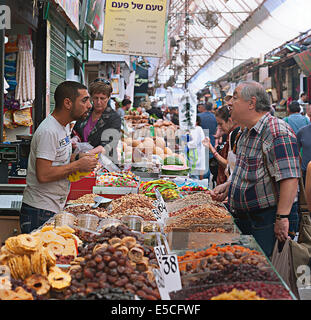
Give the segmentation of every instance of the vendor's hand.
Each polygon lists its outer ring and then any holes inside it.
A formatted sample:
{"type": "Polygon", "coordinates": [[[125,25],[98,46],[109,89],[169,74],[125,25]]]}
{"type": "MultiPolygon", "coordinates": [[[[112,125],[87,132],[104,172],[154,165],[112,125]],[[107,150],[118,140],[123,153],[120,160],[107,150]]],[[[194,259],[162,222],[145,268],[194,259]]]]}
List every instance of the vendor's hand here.
{"type": "Polygon", "coordinates": [[[283,242],[290,238],[288,234],[289,228],[289,220],[285,218],[286,219],[276,219],[275,225],[274,226],[274,230],[276,238],[281,242],[283,242]]]}
{"type": "Polygon", "coordinates": [[[104,147],[102,146],[99,146],[95,147],[96,148],[90,150],[89,153],[89,154],[93,154],[94,155],[100,153],[105,154],[105,152],[106,152],[104,147]]]}
{"type": "Polygon", "coordinates": [[[80,172],[89,172],[94,170],[97,164],[97,160],[94,155],[88,154],[86,154],[86,155],[82,157],[78,160],[77,160],[80,172]]]}

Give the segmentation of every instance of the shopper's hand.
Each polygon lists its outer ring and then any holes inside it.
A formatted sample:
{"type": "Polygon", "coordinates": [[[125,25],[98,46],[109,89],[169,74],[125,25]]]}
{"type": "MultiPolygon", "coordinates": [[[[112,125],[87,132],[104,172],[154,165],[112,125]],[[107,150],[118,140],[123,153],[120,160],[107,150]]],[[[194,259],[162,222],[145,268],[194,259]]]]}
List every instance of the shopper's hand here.
{"type": "Polygon", "coordinates": [[[283,242],[290,238],[288,234],[289,228],[289,220],[285,218],[286,219],[276,219],[274,230],[276,238],[281,242],[283,242]]]}
{"type": "Polygon", "coordinates": [[[226,183],[219,185],[214,188],[214,189],[210,191],[210,194],[213,200],[221,202],[225,200],[227,198],[229,189],[230,183],[226,183]]]}
{"type": "Polygon", "coordinates": [[[95,157],[95,155],[87,154],[86,155],[82,157],[78,160],[77,160],[80,173],[81,172],[89,172],[94,170],[97,164],[97,160],[98,161],[95,157]]]}
{"type": "Polygon", "coordinates": [[[202,141],[202,144],[206,147],[210,149],[210,138],[209,137],[205,137],[202,141]]]}

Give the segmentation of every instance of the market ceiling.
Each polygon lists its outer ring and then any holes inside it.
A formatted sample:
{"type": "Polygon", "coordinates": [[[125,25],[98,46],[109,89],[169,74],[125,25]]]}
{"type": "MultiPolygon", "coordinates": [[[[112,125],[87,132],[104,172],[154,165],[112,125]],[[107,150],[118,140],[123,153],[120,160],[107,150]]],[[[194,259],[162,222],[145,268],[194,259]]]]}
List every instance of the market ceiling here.
{"type": "Polygon", "coordinates": [[[165,70],[169,65],[171,70],[170,75],[174,74],[175,79],[178,83],[178,78],[182,83],[185,76],[183,67],[185,64],[185,49],[188,52],[189,60],[186,76],[187,80],[191,79],[214,55],[218,54],[218,50],[234,33],[266,0],[182,0],[170,0],[168,19],[168,34],[166,48],[166,52],[160,60],[158,72],[159,78],[159,82],[163,83],[167,77],[165,70]],[[186,21],[186,16],[189,22],[188,27],[186,21]],[[188,33],[188,42],[186,39],[188,33]]]}

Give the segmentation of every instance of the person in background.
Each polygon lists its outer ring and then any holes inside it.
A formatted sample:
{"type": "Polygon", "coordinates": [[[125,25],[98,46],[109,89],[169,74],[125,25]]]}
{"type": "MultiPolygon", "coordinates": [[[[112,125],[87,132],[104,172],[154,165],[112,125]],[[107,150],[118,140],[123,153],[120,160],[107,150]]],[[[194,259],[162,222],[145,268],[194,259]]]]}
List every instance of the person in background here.
{"type": "Polygon", "coordinates": [[[225,173],[228,163],[228,157],[229,147],[230,141],[229,141],[231,132],[235,137],[239,130],[239,128],[236,122],[232,120],[229,110],[227,106],[224,106],[216,110],[216,115],[215,113],[217,123],[221,130],[225,133],[227,137],[223,147],[219,153],[211,143],[210,138],[206,137],[202,142],[204,146],[210,150],[213,156],[218,162],[217,185],[223,184],[228,179],[225,173]]]}
{"type": "MultiPolygon", "coordinates": [[[[215,144],[215,139],[214,135],[216,134],[217,124],[217,122],[214,113],[212,112],[213,104],[209,102],[205,104],[200,104],[198,108],[199,113],[198,116],[200,117],[201,121],[201,126],[204,131],[205,135],[209,137],[212,145],[214,148],[215,144]]],[[[212,161],[213,157],[212,153],[210,153],[207,147],[205,150],[205,162],[206,160],[205,170],[204,174],[200,177],[203,179],[209,179],[210,177],[210,162],[212,161]]]]}
{"type": "Polygon", "coordinates": [[[179,120],[178,107],[169,107],[170,116],[170,120],[173,124],[178,125],[179,125],[179,120]]]}
{"type": "Polygon", "coordinates": [[[311,134],[311,123],[309,123],[309,124],[301,128],[297,133],[297,139],[298,147],[300,152],[301,160],[301,167],[302,175],[304,183],[305,183],[307,167],[309,163],[311,160],[311,138],[310,140],[311,134]]]}
{"type": "Polygon", "coordinates": [[[87,142],[94,147],[103,146],[106,151],[106,155],[112,156],[115,161],[116,151],[116,147],[120,138],[121,122],[121,118],[116,111],[109,107],[108,102],[112,92],[112,88],[109,82],[99,81],[95,80],[90,86],[89,89],[93,106],[86,119],[77,121],[73,129],[74,133],[80,137],[81,142],[87,142]]]}
{"type": "Polygon", "coordinates": [[[307,104],[306,107],[306,113],[305,117],[311,122],[311,105],[309,104],[307,104]]]}
{"type": "Polygon", "coordinates": [[[298,102],[297,101],[293,101],[288,105],[287,110],[289,116],[285,117],[283,120],[288,123],[295,133],[296,135],[298,131],[298,130],[303,127],[309,124],[310,122],[306,117],[301,114],[300,113],[300,106],[298,102]]]}
{"type": "Polygon", "coordinates": [[[121,118],[122,119],[123,119],[126,112],[130,109],[132,104],[131,100],[127,99],[123,99],[121,103],[121,107],[117,109],[117,112],[121,118]]]}
{"type": "Polygon", "coordinates": [[[55,108],[52,114],[49,114],[41,123],[35,132],[31,142],[26,181],[26,187],[24,191],[20,217],[20,227],[22,233],[29,233],[38,228],[57,213],[63,210],[70,188],[69,175],[77,171],[84,172],[92,171],[96,167],[97,161],[94,154],[82,154],[72,155],[72,148],[70,138],[70,122],[77,121],[86,118],[91,107],[90,98],[87,88],[83,85],[77,82],[71,81],[66,81],[57,86],[54,96],[55,102],[55,108]]]}
{"type": "Polygon", "coordinates": [[[299,97],[298,102],[300,106],[300,113],[305,113],[305,109],[307,104],[308,104],[308,97],[306,93],[304,92],[303,91],[300,95],[300,99],[299,97]]]}
{"type": "Polygon", "coordinates": [[[203,129],[200,125],[201,121],[200,117],[197,116],[196,121],[196,126],[190,130],[190,140],[187,144],[186,149],[186,157],[188,165],[190,168],[190,178],[196,179],[200,179],[201,172],[205,170],[205,152],[204,147],[202,142],[205,137],[203,129]]]}
{"type": "Polygon", "coordinates": [[[217,200],[223,200],[228,195],[229,209],[234,218],[235,222],[243,234],[252,234],[268,258],[271,257],[276,239],[280,242],[284,242],[289,236],[293,238],[298,230],[298,210],[297,203],[298,179],[300,175],[299,155],[296,137],[289,125],[276,117],[271,116],[269,97],[261,84],[254,81],[246,81],[240,83],[236,88],[229,104],[232,119],[245,128],[240,137],[237,145],[236,164],[233,171],[231,183],[217,200]]]}
{"type": "Polygon", "coordinates": [[[161,110],[161,108],[157,107],[157,103],[158,102],[155,101],[151,102],[151,107],[150,109],[146,111],[150,116],[154,116],[158,118],[156,119],[163,119],[163,114],[161,110]]]}

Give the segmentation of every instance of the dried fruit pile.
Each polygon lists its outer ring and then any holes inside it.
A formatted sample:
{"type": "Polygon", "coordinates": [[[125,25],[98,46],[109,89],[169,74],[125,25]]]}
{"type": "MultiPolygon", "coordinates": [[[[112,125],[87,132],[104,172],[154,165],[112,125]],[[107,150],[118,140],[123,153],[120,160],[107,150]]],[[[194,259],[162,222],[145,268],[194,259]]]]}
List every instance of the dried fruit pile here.
{"type": "Polygon", "coordinates": [[[106,228],[100,236],[94,237],[90,237],[91,242],[86,242],[85,247],[79,247],[79,257],[84,258],[80,263],[71,267],[70,274],[72,278],[71,286],[64,291],[64,298],[68,299],[76,293],[76,297],[85,297],[95,291],[100,289],[111,288],[118,288],[126,292],[138,295],[141,299],[152,300],[160,299],[160,297],[151,268],[158,267],[152,247],[143,246],[139,241],[138,237],[133,233],[124,225],[113,227],[106,228]]]}
{"type": "Polygon", "coordinates": [[[250,290],[255,292],[259,297],[267,299],[287,299],[291,300],[292,299],[289,293],[283,285],[277,284],[264,283],[264,282],[251,281],[249,282],[230,284],[225,284],[217,286],[207,289],[202,288],[199,292],[188,294],[185,300],[210,300],[214,297],[221,294],[226,292],[230,292],[234,289],[241,290],[250,290]]]}
{"type": "Polygon", "coordinates": [[[216,246],[214,243],[210,248],[196,252],[191,251],[187,251],[184,256],[178,256],[179,266],[182,275],[192,273],[196,273],[209,271],[214,270],[223,270],[226,265],[233,264],[237,265],[242,264],[248,264],[255,265],[259,267],[268,265],[265,258],[260,252],[241,246],[236,245],[230,246],[216,246]]]}
{"type": "Polygon", "coordinates": [[[254,265],[246,264],[234,265],[236,264],[229,264],[224,266],[224,269],[220,270],[213,271],[202,274],[187,276],[182,277],[182,284],[183,288],[189,287],[193,287],[205,285],[209,285],[221,283],[225,282],[226,283],[241,282],[256,281],[275,282],[279,282],[279,279],[275,273],[270,269],[261,269],[254,265]]]}
{"type": "Polygon", "coordinates": [[[69,300],[85,300],[83,299],[92,300],[133,300],[135,299],[135,295],[129,292],[125,292],[121,289],[117,288],[105,288],[103,289],[99,289],[92,292],[86,295],[86,297],[82,297],[82,296],[78,294],[74,294],[67,299],[69,300]]]}
{"type": "Polygon", "coordinates": [[[226,292],[211,298],[211,300],[267,300],[264,298],[258,297],[255,291],[251,291],[247,289],[245,290],[241,290],[233,289],[232,291],[228,293],[226,292]]]}

